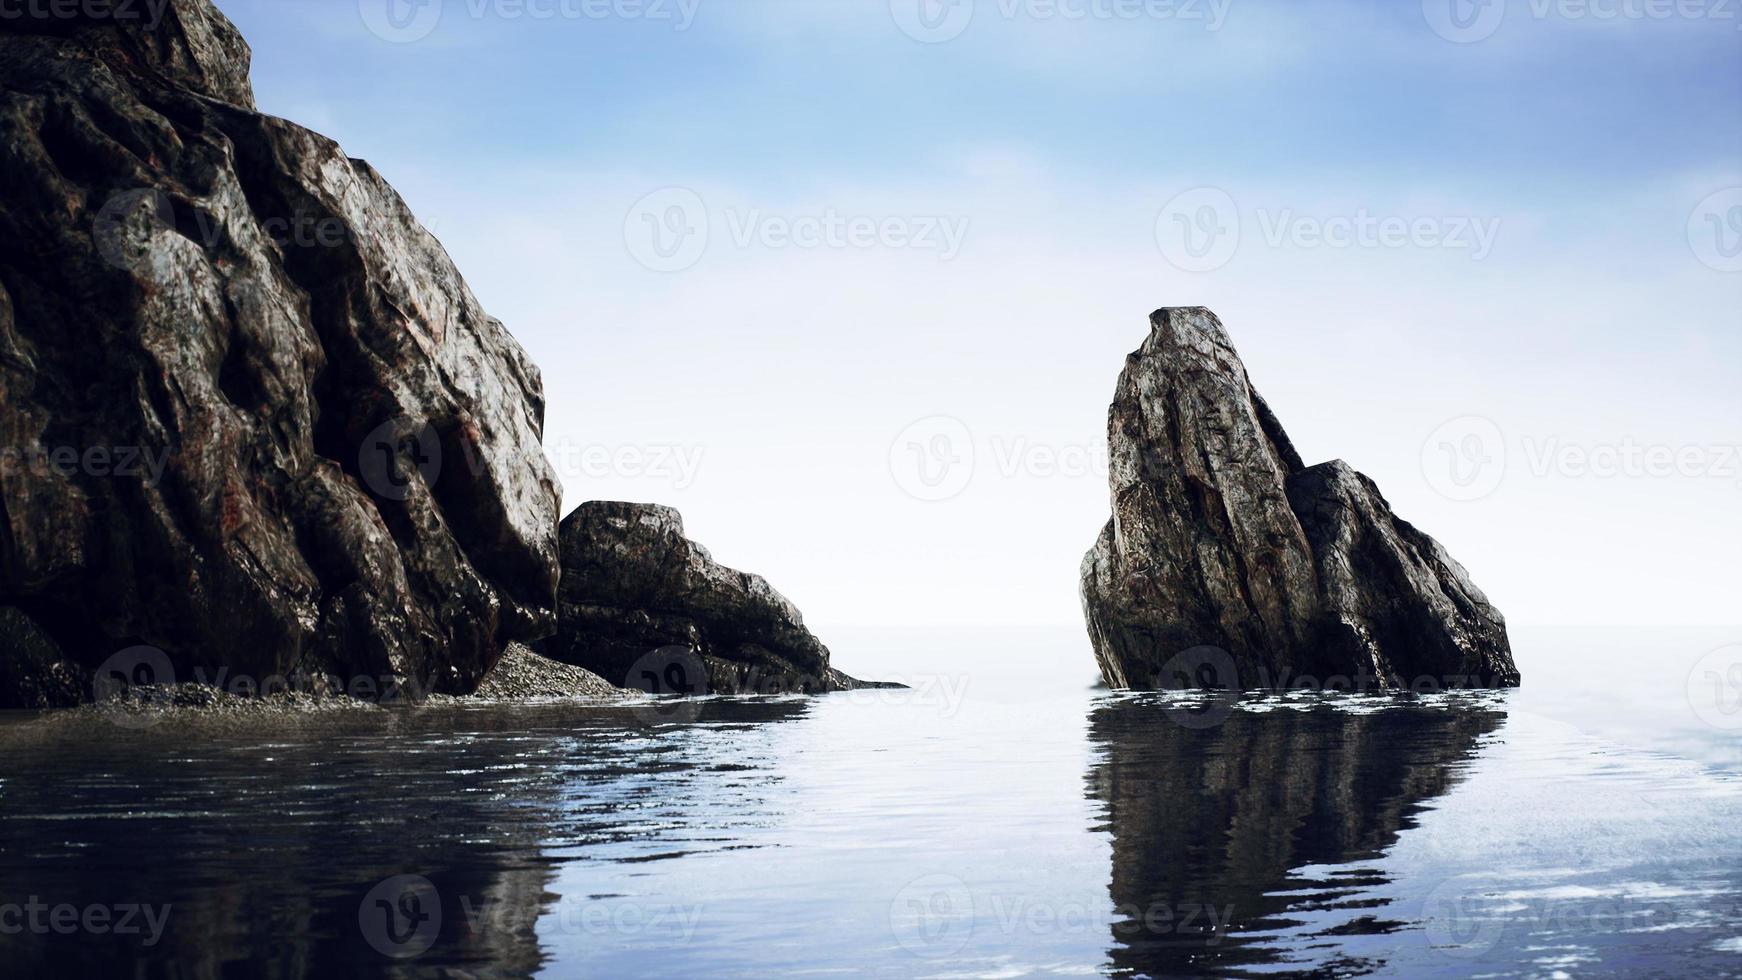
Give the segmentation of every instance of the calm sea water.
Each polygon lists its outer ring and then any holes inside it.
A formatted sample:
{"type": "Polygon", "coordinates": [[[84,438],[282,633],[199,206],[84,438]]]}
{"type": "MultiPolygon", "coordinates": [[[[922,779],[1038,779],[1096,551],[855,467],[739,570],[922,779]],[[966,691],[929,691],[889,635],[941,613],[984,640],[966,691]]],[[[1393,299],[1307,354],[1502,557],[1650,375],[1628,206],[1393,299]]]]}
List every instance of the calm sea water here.
{"type": "Polygon", "coordinates": [[[1093,691],[1085,643],[1073,630],[980,633],[870,631],[832,638],[842,666],[895,665],[915,690],[802,699],[718,699],[641,709],[513,708],[415,709],[286,728],[197,732],[100,728],[42,739],[28,718],[0,720],[0,971],[9,976],[261,977],[738,976],[1348,975],[1533,977],[1742,975],[1742,728],[1709,654],[1738,631],[1514,631],[1525,689],[1413,700],[1312,694],[1222,702],[1093,691]]]}

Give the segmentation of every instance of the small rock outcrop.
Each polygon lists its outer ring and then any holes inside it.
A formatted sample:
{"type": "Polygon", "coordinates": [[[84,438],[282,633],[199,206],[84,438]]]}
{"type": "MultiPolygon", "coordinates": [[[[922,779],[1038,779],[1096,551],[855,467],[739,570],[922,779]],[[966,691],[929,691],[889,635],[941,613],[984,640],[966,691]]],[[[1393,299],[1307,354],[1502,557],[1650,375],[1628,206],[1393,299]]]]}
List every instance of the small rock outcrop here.
{"type": "Polygon", "coordinates": [[[1395,515],[1372,482],[1340,461],[1306,467],[1273,414],[1254,389],[1220,321],[1206,308],[1178,308],[1153,313],[1149,338],[1126,361],[1108,417],[1112,516],[1082,565],[1082,597],[1088,628],[1104,680],[1117,688],[1345,686],[1372,689],[1512,686],[1519,683],[1502,617],[1438,543],[1395,515]]]}
{"type": "Polygon", "coordinates": [[[509,642],[544,637],[554,627],[559,489],[540,448],[544,399],[538,372],[502,325],[484,312],[441,247],[376,171],[320,135],[253,109],[247,43],[207,0],[168,0],[167,4],[31,5],[0,22],[0,394],[0,601],[30,621],[0,629],[0,660],[64,662],[86,672],[132,644],[161,648],[181,682],[202,674],[400,678],[425,691],[463,693],[474,689],[509,642]],[[31,647],[46,636],[61,657],[31,647]],[[161,20],[124,16],[151,9],[161,20]]]}
{"type": "Polygon", "coordinates": [[[588,670],[548,659],[520,643],[512,643],[471,697],[484,701],[543,701],[580,698],[619,699],[631,696],[631,692],[612,684],[588,670]]]}
{"type": "Polygon", "coordinates": [[[559,532],[562,559],[557,633],[544,652],[556,660],[580,666],[624,687],[641,687],[643,670],[661,671],[694,657],[706,677],[705,685],[689,677],[657,689],[657,693],[820,693],[864,687],[893,686],[855,680],[830,666],[830,651],[806,628],[798,610],[762,578],[715,563],[705,548],[685,537],[681,516],[675,509],[659,505],[598,501],[582,504],[563,520],[559,532]]]}

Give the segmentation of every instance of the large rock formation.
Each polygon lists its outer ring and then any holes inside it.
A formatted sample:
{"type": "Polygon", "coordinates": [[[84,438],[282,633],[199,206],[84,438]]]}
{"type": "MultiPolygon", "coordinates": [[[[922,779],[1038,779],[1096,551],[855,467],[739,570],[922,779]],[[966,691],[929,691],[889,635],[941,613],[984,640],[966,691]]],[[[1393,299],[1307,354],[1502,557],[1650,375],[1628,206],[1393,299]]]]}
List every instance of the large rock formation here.
{"type": "Polygon", "coordinates": [[[1103,676],[1112,687],[1265,687],[1320,683],[1381,689],[1516,685],[1520,678],[1511,658],[1503,618],[1438,543],[1395,516],[1372,482],[1340,461],[1306,467],[1269,408],[1255,391],[1220,321],[1205,308],[1159,309],[1143,346],[1127,358],[1108,417],[1113,516],[1082,563],[1082,595],[1089,630],[1103,676]]]}
{"type": "MultiPolygon", "coordinates": [[[[246,43],[206,0],[171,0],[168,5],[31,5],[0,22],[0,445],[0,604],[16,608],[83,670],[134,643],[162,648],[182,681],[197,673],[393,678],[438,691],[470,691],[511,640],[540,638],[553,628],[558,488],[540,450],[543,399],[539,374],[500,323],[485,314],[442,249],[377,173],[318,134],[253,110],[246,43]],[[151,8],[164,10],[161,22],[128,19],[151,8]]],[[[0,660],[20,656],[5,637],[36,634],[18,626],[0,631],[0,660]]]]}
{"type": "Polygon", "coordinates": [[[855,680],[830,666],[830,652],[804,625],[800,612],[761,577],[718,565],[703,547],[685,537],[681,516],[673,508],[647,504],[596,501],[583,504],[563,520],[559,532],[562,566],[558,606],[558,632],[546,650],[554,659],[584,667],[615,683],[666,693],[815,693],[883,685],[855,680]],[[663,674],[675,666],[680,669],[674,680],[646,688],[643,673],[663,674]]]}

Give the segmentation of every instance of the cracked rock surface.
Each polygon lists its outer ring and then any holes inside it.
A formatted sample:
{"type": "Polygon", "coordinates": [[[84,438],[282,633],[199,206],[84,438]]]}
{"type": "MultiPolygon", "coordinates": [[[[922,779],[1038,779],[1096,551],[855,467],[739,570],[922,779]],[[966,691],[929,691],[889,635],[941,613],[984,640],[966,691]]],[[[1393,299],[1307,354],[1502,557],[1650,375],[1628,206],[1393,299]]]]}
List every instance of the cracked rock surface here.
{"type": "Polygon", "coordinates": [[[540,448],[544,401],[539,373],[500,322],[486,315],[444,251],[380,175],[323,136],[253,109],[246,42],[207,0],[172,0],[162,22],[21,16],[0,21],[0,443],[0,602],[30,621],[0,632],[0,658],[12,656],[6,636],[50,637],[66,662],[86,672],[135,643],[160,647],[181,682],[206,674],[403,678],[436,693],[472,691],[511,641],[534,641],[554,628],[558,486],[540,448]]]}
{"type": "Polygon", "coordinates": [[[820,693],[864,687],[896,686],[856,680],[830,666],[830,650],[806,627],[797,608],[758,575],[737,571],[715,562],[704,547],[686,538],[680,514],[670,507],[648,504],[596,501],[583,504],[562,521],[560,532],[562,563],[557,636],[546,646],[549,657],[589,669],[613,683],[636,687],[645,669],[661,672],[695,657],[707,678],[687,693],[820,693]]]}
{"type": "Polygon", "coordinates": [[[1440,544],[1394,515],[1374,483],[1339,460],[1307,467],[1252,384],[1220,320],[1204,308],[1172,308],[1153,313],[1149,337],[1126,361],[1108,417],[1112,517],[1082,563],[1082,601],[1102,678],[1117,688],[1346,686],[1375,689],[1514,686],[1519,683],[1502,617],[1440,544]]]}

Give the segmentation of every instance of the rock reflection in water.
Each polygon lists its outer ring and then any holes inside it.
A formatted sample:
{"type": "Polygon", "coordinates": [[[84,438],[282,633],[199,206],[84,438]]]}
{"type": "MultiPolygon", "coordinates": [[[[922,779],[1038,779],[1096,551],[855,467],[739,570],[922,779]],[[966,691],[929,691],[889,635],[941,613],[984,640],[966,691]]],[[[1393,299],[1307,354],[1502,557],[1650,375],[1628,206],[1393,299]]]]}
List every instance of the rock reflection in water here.
{"type": "MultiPolygon", "coordinates": [[[[1309,924],[1309,936],[1388,931],[1400,925],[1369,891],[1385,881],[1374,869],[1361,867],[1390,847],[1420,808],[1458,782],[1480,738],[1498,727],[1505,715],[1479,696],[1431,706],[1416,704],[1353,712],[1347,704],[1373,705],[1374,699],[1286,703],[1276,698],[1241,705],[1216,724],[1217,714],[1182,714],[1170,695],[1110,696],[1091,715],[1090,734],[1101,753],[1087,780],[1090,796],[1102,802],[1113,846],[1111,896],[1116,909],[1110,960],[1114,973],[1166,976],[1217,972],[1281,960],[1264,942],[1264,934],[1309,924]],[[1310,867],[1305,878],[1290,872],[1310,867]]],[[[1308,968],[1331,965],[1298,962],[1303,950],[1334,947],[1334,942],[1310,939],[1290,944],[1289,965],[1308,968]]],[[[1339,962],[1337,972],[1359,972],[1376,964],[1339,962]]]]}
{"type": "Polygon", "coordinates": [[[78,907],[169,906],[161,938],[73,931],[25,928],[0,934],[2,972],[17,976],[253,977],[526,976],[547,965],[535,928],[559,897],[548,892],[560,862],[589,860],[630,861],[717,848],[723,813],[746,820],[769,808],[768,789],[780,779],[757,756],[757,727],[803,716],[805,700],[702,701],[683,725],[653,724],[630,709],[566,705],[404,710],[286,721],[248,733],[167,726],[132,733],[103,723],[88,731],[33,722],[0,724],[0,901],[78,907]],[[717,762],[729,744],[746,772],[721,772],[717,762]],[[426,879],[398,909],[406,893],[397,876],[426,879]]]}

